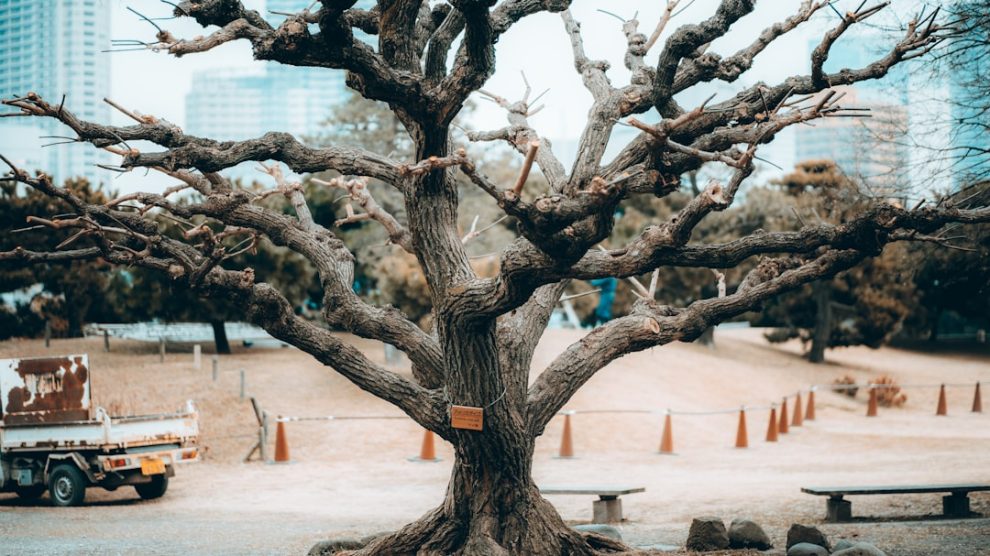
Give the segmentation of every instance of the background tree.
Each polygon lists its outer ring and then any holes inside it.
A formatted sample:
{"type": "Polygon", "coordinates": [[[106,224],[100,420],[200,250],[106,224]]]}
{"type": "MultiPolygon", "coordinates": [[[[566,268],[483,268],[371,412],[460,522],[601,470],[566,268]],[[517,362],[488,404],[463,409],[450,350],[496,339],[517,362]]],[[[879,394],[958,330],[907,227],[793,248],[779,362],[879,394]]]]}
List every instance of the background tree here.
{"type": "Polygon", "coordinates": [[[882,77],[896,64],[924,53],[943,39],[947,29],[930,14],[911,21],[888,53],[867,66],[828,74],[821,69],[831,47],[844,31],[882,10],[884,3],[843,14],[812,54],[810,74],[742,89],[735,97],[684,111],[673,96],[709,80],[735,81],[770,43],[828,7],[826,2],[802,1],[793,15],[767,28],[745,48],[723,57],[708,47],[754,9],[753,0],[723,0],[707,19],[675,29],[659,44],[672,9],[646,37],[634,19],[623,23],[631,82],[614,87],[607,75],[608,63],[588,58],[567,0],[380,1],[372,11],[353,8],[354,1],[324,0],[275,27],[234,0],[184,0],[173,13],[218,28],[205,36],[181,40],[163,30],[149,47],[178,56],[205,51],[234,40],[249,40],[258,59],[347,70],[347,83],[364,97],[387,103],[410,138],[414,155],[405,161],[353,146],[306,147],[287,134],[273,133],[241,142],[218,142],[185,134],[170,123],[123,110],[137,124],[113,127],[79,120],[70,112],[33,94],[3,101],[28,117],[57,118],[84,140],[121,155],[121,167],[159,169],[196,193],[183,205],[164,195],[137,193],[103,204],[88,203],[48,179],[13,168],[11,178],[69,203],[74,214],[47,220],[53,228],[82,230],[88,243],[67,251],[13,251],[0,258],[33,261],[102,257],[110,262],[159,270],[207,296],[233,298],[248,318],[282,341],[295,345],[453,444],[455,457],[444,502],[417,521],[362,548],[357,554],[583,554],[627,548],[605,537],[569,529],[530,477],[535,439],[582,385],[611,361],[627,353],[696,337],[710,326],[743,313],[784,292],[853,267],[897,240],[942,241],[933,234],[949,223],[990,222],[990,207],[964,209],[945,203],[910,210],[878,201],[843,224],[816,223],[791,232],[756,232],[729,243],[692,244],[692,232],[709,214],[727,209],[752,171],[756,148],[788,126],[846,113],[838,96],[807,97],[833,86],[882,77]],[[507,111],[507,127],[466,133],[474,141],[504,141],[525,157],[520,177],[501,183],[487,178],[450,126],[467,101],[495,71],[495,44],[517,21],[544,10],[558,13],[573,50],[574,64],[594,100],[573,166],[567,171],[531,124],[530,90],[516,103],[487,94],[507,111]],[[234,186],[215,172],[247,160],[278,160],[299,173],[333,171],[343,176],[329,186],[347,192],[358,220],[371,220],[384,227],[391,242],[415,256],[429,292],[434,333],[427,333],[394,308],[374,306],[354,293],[354,257],[333,229],[315,222],[301,185],[279,179],[268,193],[285,196],[293,210],[289,215],[258,205],[258,194],[234,186]],[[650,286],[628,315],[611,320],[565,350],[531,382],[531,355],[568,280],[639,276],[661,267],[729,268],[760,255],[764,258],[730,291],[677,307],[654,302],[650,286]],[[323,315],[329,325],[394,345],[411,359],[411,376],[380,368],[342,338],[295,314],[291,303],[272,284],[258,280],[254,270],[226,268],[238,243],[256,234],[305,256],[316,268],[323,293],[323,315]],[[475,273],[463,240],[458,173],[484,192],[501,211],[515,219],[520,237],[501,250],[497,274],[486,278],[475,273]],[[679,176],[709,161],[724,165],[731,177],[709,184],[669,218],[653,222],[627,244],[596,248],[613,233],[615,211],[623,202],[641,195],[665,196],[677,189],[679,176]],[[164,213],[181,220],[206,217],[212,224],[181,240],[161,234],[158,220],[164,213]],[[374,178],[401,192],[405,217],[401,220],[384,210],[365,186],[374,178]],[[643,131],[611,161],[602,160],[611,128],[622,119],[643,131]],[[453,425],[452,407],[471,407],[484,418],[480,430],[453,425]],[[546,180],[546,189],[533,194],[522,189],[534,162],[546,180]],[[377,50],[354,38],[355,27],[379,37],[377,50]],[[657,109],[659,123],[644,123],[629,117],[657,109]],[[124,142],[154,142],[158,151],[137,151],[124,142]]]}
{"type": "MultiPolygon", "coordinates": [[[[907,250],[899,245],[886,249],[882,255],[829,279],[819,280],[770,301],[756,324],[782,327],[767,335],[773,342],[797,338],[810,345],[808,357],[811,362],[823,363],[825,348],[830,347],[864,345],[879,347],[899,331],[905,319],[916,305],[913,277],[914,268],[909,264],[907,250]]],[[[798,228],[805,220],[840,224],[851,220],[869,207],[871,200],[861,192],[857,182],[845,175],[832,160],[815,160],[798,163],[794,171],[775,181],[790,201],[779,209],[792,218],[786,219],[792,228],[798,228]]]]}
{"type": "MultiPolygon", "coordinates": [[[[100,260],[74,260],[54,261],[36,265],[27,264],[22,260],[0,260],[0,291],[7,292],[42,284],[44,288],[43,296],[53,296],[47,302],[33,304],[38,311],[31,311],[31,304],[3,309],[5,322],[0,331],[0,339],[13,336],[34,337],[41,333],[47,320],[56,336],[78,337],[82,335],[84,322],[96,320],[107,322],[116,321],[120,316],[106,301],[111,277],[115,274],[110,264],[100,260]]],[[[40,215],[65,213],[71,211],[70,205],[34,189],[8,182],[0,184],[0,251],[7,251],[18,247],[40,251],[49,251],[70,246],[77,239],[73,230],[65,230],[54,234],[44,225],[35,223],[28,219],[40,215]]],[[[109,199],[84,180],[69,180],[63,188],[90,203],[105,203],[109,199]]]]}
{"type": "MultiPolygon", "coordinates": [[[[980,329],[990,330],[990,226],[981,224],[972,226],[948,228],[945,232],[946,237],[952,237],[961,245],[951,248],[924,243],[910,246],[910,263],[915,270],[914,281],[919,301],[906,325],[912,328],[915,335],[925,337],[933,342],[939,339],[940,330],[957,333],[973,333],[980,329]]],[[[990,182],[982,182],[949,196],[962,206],[984,206],[990,203],[990,182]]]]}

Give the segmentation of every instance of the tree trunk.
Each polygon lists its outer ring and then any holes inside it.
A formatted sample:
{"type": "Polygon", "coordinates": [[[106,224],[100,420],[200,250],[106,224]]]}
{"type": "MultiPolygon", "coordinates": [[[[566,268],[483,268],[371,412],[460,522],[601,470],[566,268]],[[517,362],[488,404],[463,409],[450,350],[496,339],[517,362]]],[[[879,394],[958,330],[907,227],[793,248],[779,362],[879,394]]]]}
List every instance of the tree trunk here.
{"type": "Polygon", "coordinates": [[[813,295],[816,304],[815,325],[812,337],[812,343],[808,358],[810,362],[821,364],[824,360],[824,353],[830,337],[832,328],[832,315],[830,295],[830,283],[820,280],[813,283],[813,295]]]}
{"type": "Polygon", "coordinates": [[[221,320],[214,320],[210,321],[213,331],[216,354],[230,354],[231,351],[225,329],[225,322],[221,320]]]}
{"type": "Polygon", "coordinates": [[[91,304],[89,298],[85,296],[74,296],[71,292],[67,291],[62,293],[65,297],[64,307],[67,324],[66,336],[70,338],[82,337],[84,320],[91,304]]]}
{"type": "MultiPolygon", "coordinates": [[[[494,319],[463,319],[470,301],[456,297],[456,285],[475,278],[456,231],[457,187],[447,170],[429,172],[404,188],[413,242],[431,290],[438,339],[444,353],[444,395],[448,406],[457,405],[482,409],[483,431],[439,427],[435,432],[454,445],[455,461],[443,504],[399,531],[373,542],[355,554],[368,555],[564,555],[593,554],[592,544],[565,524],[551,504],[541,497],[531,475],[535,437],[529,426],[526,409],[529,361],[524,365],[502,365],[494,319]]],[[[447,129],[427,126],[408,125],[417,146],[417,160],[446,156],[449,147],[447,129]]],[[[596,538],[592,542],[608,545],[608,539],[596,538]]]]}
{"type": "Polygon", "coordinates": [[[931,320],[928,340],[933,343],[938,342],[938,331],[939,323],[942,312],[941,307],[935,309],[934,316],[931,320]]]}

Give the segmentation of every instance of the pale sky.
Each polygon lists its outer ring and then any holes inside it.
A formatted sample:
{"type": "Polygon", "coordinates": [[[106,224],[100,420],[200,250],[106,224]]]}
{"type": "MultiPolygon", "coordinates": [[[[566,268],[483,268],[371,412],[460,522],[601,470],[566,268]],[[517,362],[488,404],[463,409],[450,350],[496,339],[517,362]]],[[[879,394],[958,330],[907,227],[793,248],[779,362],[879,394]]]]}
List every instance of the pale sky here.
{"type": "MultiPolygon", "coordinates": [[[[574,68],[569,42],[558,14],[539,14],[522,20],[501,38],[497,46],[497,71],[484,88],[516,101],[524,89],[519,72],[524,70],[536,93],[549,88],[543,99],[547,107],[531,120],[539,133],[556,141],[579,137],[591,99],[574,68]]],[[[192,54],[180,59],[149,51],[113,53],[112,58],[112,98],[125,106],[184,125],[184,98],[190,87],[193,72],[200,69],[242,67],[254,64],[248,42],[239,40],[203,54],[192,54]]],[[[576,0],[570,9],[582,26],[586,52],[591,58],[608,60],[611,64],[609,75],[614,85],[627,84],[628,73],[621,62],[626,43],[617,19],[596,10],[601,7],[626,18],[638,12],[641,31],[649,35],[658,20],[664,4],[661,0],[624,0],[604,1],[576,0]]],[[[678,98],[688,108],[714,92],[718,93],[715,102],[727,99],[745,85],[761,81],[773,84],[791,75],[809,73],[808,41],[838,20],[834,12],[828,9],[820,11],[812,21],[776,41],[758,58],[754,68],[733,85],[700,86],[678,98]]],[[[800,0],[764,0],[727,35],[714,43],[711,50],[726,56],[752,41],[762,29],[796,12],[800,0]]],[[[107,0],[113,3],[113,38],[153,40],[154,28],[125,9],[129,5],[151,17],[169,16],[169,6],[156,0],[107,0]]],[[[713,13],[718,0],[697,0],[669,24],[661,43],[677,25],[701,20],[713,13]]],[[[493,129],[505,125],[504,113],[493,104],[479,100],[476,114],[469,126],[475,129],[493,129]]],[[[793,143],[789,136],[782,136],[773,144],[762,149],[762,155],[785,167],[793,164],[793,143]]],[[[157,22],[178,37],[191,37],[207,33],[193,21],[186,18],[157,22]]],[[[116,187],[125,190],[149,186],[136,175],[126,175],[115,180],[116,187]]],[[[855,9],[860,0],[838,0],[838,10],[855,9]]],[[[249,8],[263,9],[264,0],[243,0],[249,8]]],[[[889,11],[899,10],[915,2],[894,2],[889,11]]],[[[655,61],[661,47],[656,46],[647,61],[655,61]]],[[[116,123],[128,123],[118,113],[116,123]]],[[[310,1],[300,0],[300,9],[310,1]]]]}

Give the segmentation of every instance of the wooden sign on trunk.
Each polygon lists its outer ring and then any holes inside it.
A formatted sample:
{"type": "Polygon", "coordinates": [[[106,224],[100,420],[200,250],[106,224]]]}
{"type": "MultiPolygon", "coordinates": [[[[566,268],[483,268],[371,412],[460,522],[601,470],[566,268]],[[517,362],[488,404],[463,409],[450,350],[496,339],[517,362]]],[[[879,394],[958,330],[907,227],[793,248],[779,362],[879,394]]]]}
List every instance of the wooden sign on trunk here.
{"type": "Polygon", "coordinates": [[[454,428],[481,431],[483,428],[483,409],[475,407],[451,405],[451,426],[454,428]]]}

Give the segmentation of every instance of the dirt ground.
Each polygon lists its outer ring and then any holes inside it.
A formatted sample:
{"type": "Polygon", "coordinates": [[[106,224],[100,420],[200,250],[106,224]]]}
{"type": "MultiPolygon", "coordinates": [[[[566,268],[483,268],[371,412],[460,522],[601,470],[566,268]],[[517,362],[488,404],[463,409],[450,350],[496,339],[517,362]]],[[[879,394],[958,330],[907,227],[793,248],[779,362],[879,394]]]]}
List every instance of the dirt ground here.
{"type": "MultiPolygon", "coordinates": [[[[646,492],[623,497],[626,520],[619,528],[630,545],[683,546],[691,519],[698,516],[747,517],[765,526],[780,555],[790,523],[817,524],[832,537],[872,541],[891,555],[990,555],[990,518],[942,520],[940,494],[851,497],[856,522],[823,525],[825,499],[800,493],[802,486],[990,482],[990,415],[969,413],[975,381],[990,380],[990,354],[936,355],[893,349],[850,348],[828,352],[829,364],[816,366],[799,359],[799,345],[769,346],[757,330],[719,330],[715,348],[678,344],[627,356],[600,372],[570,402],[576,459],[556,459],[563,419],[557,417],[538,441],[533,473],[540,484],[629,484],[646,487],[646,492]],[[764,406],[811,384],[827,384],[848,373],[860,382],[887,373],[903,385],[967,384],[948,388],[949,416],[936,418],[937,387],[907,388],[908,401],[902,409],[881,409],[879,418],[865,418],[866,398],[862,391],[856,399],[825,391],[817,392],[817,419],[791,431],[776,444],[764,443],[768,411],[748,410],[749,449],[734,449],[737,414],[686,415],[690,412],[764,406]],[[664,409],[673,409],[674,455],[657,455],[664,409]],[[645,410],[653,413],[585,413],[581,410],[645,410]]],[[[111,353],[103,353],[102,339],[54,341],[47,351],[41,341],[0,342],[0,358],[89,352],[95,402],[116,414],[173,411],[192,398],[200,411],[205,461],[179,468],[164,499],[143,503],[129,487],[112,493],[90,489],[84,508],[51,508],[46,498],[29,505],[9,494],[0,494],[0,555],[57,554],[304,554],[315,541],[392,530],[420,516],[442,500],[450,470],[451,448],[438,442],[439,464],[407,461],[418,452],[423,432],[407,418],[288,423],[292,464],[240,463],[257,434],[249,401],[239,399],[239,369],[245,369],[248,391],[269,413],[294,416],[400,416],[399,411],[365,393],[295,349],[242,348],[219,359],[220,381],[212,382],[208,352],[199,371],[192,366],[191,346],[179,346],[160,364],[156,346],[113,339],[111,353]]],[[[554,330],[544,337],[534,363],[534,375],[582,332],[554,330]]],[[[570,523],[590,522],[592,496],[554,496],[549,498],[570,523]]],[[[990,492],[971,496],[973,511],[990,516],[990,492]]],[[[371,357],[384,364],[382,345],[352,338],[371,357]]]]}

